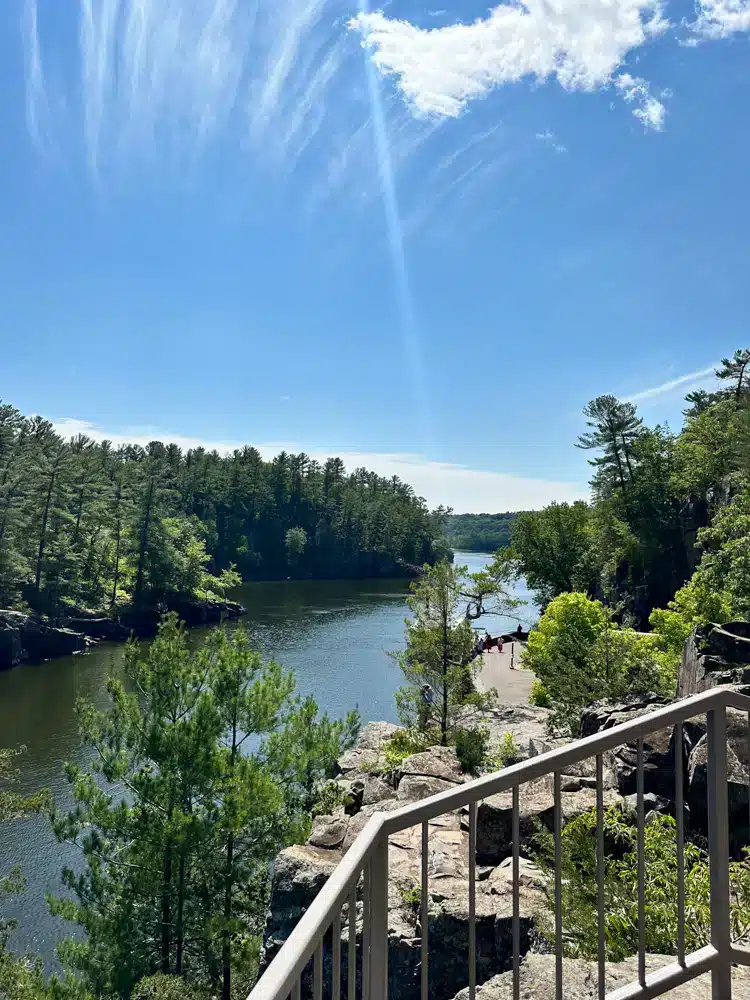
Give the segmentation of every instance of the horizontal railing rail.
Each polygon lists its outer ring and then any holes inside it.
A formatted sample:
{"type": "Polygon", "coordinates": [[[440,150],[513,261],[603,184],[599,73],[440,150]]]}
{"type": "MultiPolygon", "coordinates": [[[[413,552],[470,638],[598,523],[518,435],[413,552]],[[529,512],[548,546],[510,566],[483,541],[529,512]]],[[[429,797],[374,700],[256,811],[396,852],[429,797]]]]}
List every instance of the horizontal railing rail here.
{"type": "Polygon", "coordinates": [[[716,688],[665,706],[597,734],[563,746],[391,812],[373,815],[275,956],[249,996],[251,1000],[300,1000],[307,967],[312,961],[311,1000],[323,1000],[324,990],[334,1000],[342,1000],[342,908],[347,907],[346,1000],[388,1000],[388,840],[391,835],[421,824],[421,1000],[429,997],[429,822],[447,813],[468,810],[468,938],[466,983],[470,1000],[475,1000],[477,981],[476,954],[476,869],[477,809],[479,802],[504,792],[512,792],[512,887],[513,997],[520,997],[519,825],[521,787],[532,781],[552,775],[554,788],[555,897],[555,980],[557,1000],[564,996],[561,852],[562,817],[561,776],[568,769],[590,759],[596,759],[598,990],[599,1000],[651,1000],[707,972],[712,976],[712,1000],[731,1000],[731,963],[750,965],[750,951],[731,945],[730,914],[726,715],[728,707],[746,713],[748,720],[748,758],[750,762],[750,698],[731,689],[716,688]],[[639,949],[637,981],[606,994],[605,903],[604,805],[603,756],[618,747],[635,742],[637,758],[636,825],[637,829],[639,949]],[[677,865],[677,961],[651,974],[646,973],[645,887],[644,738],[669,727],[675,727],[675,812],[677,865]],[[711,942],[691,955],[685,952],[683,723],[705,714],[707,718],[707,753],[711,942]],[[325,976],[324,941],[331,933],[330,976],[325,976]],[[361,916],[358,948],[358,912],[361,916]]]}

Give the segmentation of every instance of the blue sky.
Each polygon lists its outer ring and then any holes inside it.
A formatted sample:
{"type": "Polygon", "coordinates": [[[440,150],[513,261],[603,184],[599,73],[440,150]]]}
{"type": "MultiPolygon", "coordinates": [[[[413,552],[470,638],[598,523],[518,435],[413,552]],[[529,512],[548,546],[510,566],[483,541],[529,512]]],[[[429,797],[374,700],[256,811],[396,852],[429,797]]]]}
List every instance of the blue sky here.
{"type": "Polygon", "coordinates": [[[708,0],[698,5],[641,0],[543,0],[493,8],[468,0],[395,0],[379,9],[339,0],[10,0],[0,30],[0,125],[0,257],[3,399],[74,429],[117,440],[162,438],[227,447],[249,441],[270,454],[282,446],[400,474],[429,499],[463,510],[507,510],[582,495],[588,475],[585,456],[573,447],[586,401],[603,391],[637,399],[647,420],[678,422],[685,390],[710,383],[710,369],[723,355],[748,344],[750,198],[747,194],[750,0],[708,0]]]}

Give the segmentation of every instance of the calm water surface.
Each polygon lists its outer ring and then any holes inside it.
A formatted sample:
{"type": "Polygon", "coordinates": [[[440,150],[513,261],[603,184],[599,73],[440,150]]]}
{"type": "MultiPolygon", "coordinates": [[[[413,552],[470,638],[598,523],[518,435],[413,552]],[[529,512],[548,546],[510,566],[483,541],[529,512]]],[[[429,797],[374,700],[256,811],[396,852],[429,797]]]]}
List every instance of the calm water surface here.
{"type": "MultiPolygon", "coordinates": [[[[259,649],[296,673],[299,693],[314,695],[321,709],[336,718],[357,705],[365,721],[376,719],[396,722],[393,695],[401,683],[400,671],[387,652],[402,648],[407,584],[402,581],[286,581],[248,584],[231,595],[246,606],[249,614],[242,621],[259,649]]],[[[78,737],[74,706],[77,698],[86,697],[102,708],[107,705],[106,682],[109,674],[122,668],[123,646],[103,644],[85,656],[71,657],[0,673],[0,746],[26,745],[27,751],[21,759],[21,787],[26,792],[48,787],[62,809],[71,801],[62,768],[66,760],[85,764],[86,756],[78,737]]],[[[19,823],[0,825],[0,874],[17,863],[28,880],[24,896],[3,904],[3,915],[17,917],[20,925],[13,938],[14,949],[36,951],[48,964],[53,960],[55,944],[70,928],[48,915],[44,893],[60,891],[60,870],[65,864],[76,867],[76,850],[57,844],[44,817],[35,817],[19,823]]],[[[456,553],[456,563],[475,571],[485,566],[488,557],[472,553],[456,553]]],[[[494,619],[486,626],[492,631],[513,627],[517,622],[494,619]]],[[[523,619],[531,616],[531,609],[518,609],[523,619]]],[[[191,636],[199,640],[202,630],[193,630],[191,636]]],[[[523,586],[518,588],[520,597],[527,597],[523,586]]]]}

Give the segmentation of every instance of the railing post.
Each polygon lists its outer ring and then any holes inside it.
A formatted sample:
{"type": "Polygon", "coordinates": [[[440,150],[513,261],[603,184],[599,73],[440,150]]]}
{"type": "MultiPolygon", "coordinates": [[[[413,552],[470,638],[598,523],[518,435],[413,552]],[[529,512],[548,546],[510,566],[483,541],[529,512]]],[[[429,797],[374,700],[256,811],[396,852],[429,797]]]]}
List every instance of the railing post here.
{"type": "Polygon", "coordinates": [[[712,972],[712,1000],[732,1000],[729,867],[728,802],[726,724],[726,707],[722,705],[707,713],[707,791],[710,869],[711,943],[719,955],[718,961],[712,972]]]}
{"type": "Polygon", "coordinates": [[[381,834],[371,857],[370,904],[371,923],[370,928],[370,961],[369,965],[370,981],[369,1000],[387,1000],[388,986],[388,835],[381,834]]]}

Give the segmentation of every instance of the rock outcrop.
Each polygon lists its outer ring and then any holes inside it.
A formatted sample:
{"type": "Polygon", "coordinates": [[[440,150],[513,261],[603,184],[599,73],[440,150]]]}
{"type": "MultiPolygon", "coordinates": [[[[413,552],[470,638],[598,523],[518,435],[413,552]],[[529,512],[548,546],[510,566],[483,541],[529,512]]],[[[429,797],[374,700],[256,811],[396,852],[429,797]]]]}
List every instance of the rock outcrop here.
{"type": "Polygon", "coordinates": [[[24,661],[38,662],[84,652],[89,644],[101,641],[125,641],[133,634],[147,636],[155,634],[162,615],[169,610],[175,610],[187,626],[203,625],[237,618],[246,613],[244,607],[236,602],[186,599],[176,599],[161,606],[126,609],[118,619],[107,617],[104,613],[75,609],[72,613],[50,618],[35,612],[29,614],[0,608],[0,669],[11,668],[24,661]]]}
{"type": "MultiPolygon", "coordinates": [[[[396,770],[386,771],[384,746],[398,727],[383,722],[365,725],[356,746],[339,760],[339,782],[349,800],[332,815],[315,818],[307,844],[284,849],[276,859],[264,941],[264,965],[272,958],[372,815],[378,812],[388,812],[469,780],[462,772],[453,748],[434,747],[405,759],[396,770]]],[[[443,815],[428,823],[430,1000],[449,1000],[465,982],[469,934],[468,871],[468,817],[465,810],[443,815]]],[[[508,969],[512,960],[511,793],[492,797],[479,807],[477,819],[476,920],[478,983],[508,969]]],[[[421,878],[421,826],[391,836],[389,844],[389,993],[400,1000],[418,1000],[420,993],[421,924],[418,902],[421,878]]],[[[483,720],[496,740],[511,731],[519,749],[519,757],[527,758],[550,748],[546,710],[521,706],[497,710],[483,720]]],[[[539,917],[546,910],[545,877],[526,856],[521,858],[520,898],[521,943],[524,954],[540,936],[539,917]]],[[[553,815],[552,782],[545,779],[522,791],[522,852],[540,823],[551,828],[553,815]]],[[[564,777],[563,811],[566,821],[595,805],[593,769],[581,764],[564,777]]],[[[613,768],[607,767],[607,802],[618,801],[613,768]]],[[[347,948],[342,948],[342,980],[347,989],[347,948]]],[[[348,911],[344,905],[342,939],[348,941],[348,911]]],[[[357,930],[361,932],[361,887],[357,930]]],[[[330,950],[326,944],[325,961],[330,964],[330,950]]]]}
{"type": "Polygon", "coordinates": [[[66,628],[55,627],[49,624],[40,616],[5,610],[0,612],[0,663],[0,668],[13,667],[23,660],[38,662],[57,657],[83,652],[86,648],[86,638],[82,633],[66,628]]]}
{"type": "Polygon", "coordinates": [[[677,693],[679,698],[698,693],[720,685],[750,685],[750,622],[736,621],[721,626],[710,624],[695,631],[685,644],[678,679],[677,693]]]}
{"type": "MultiPolygon", "coordinates": [[[[555,1000],[555,959],[553,955],[529,954],[520,965],[520,996],[526,1000],[555,1000]]],[[[568,1000],[597,1000],[599,995],[597,963],[565,958],[563,962],[563,996],[568,1000]]],[[[631,957],[622,962],[606,964],[606,994],[637,981],[637,957],[631,957]]],[[[509,972],[491,979],[477,990],[477,1000],[513,1000],[513,974],[509,972]]],[[[668,1000],[712,1000],[710,977],[703,976],[670,992],[668,1000]]],[[[734,968],[733,973],[733,995],[739,998],[750,997],[750,968],[734,968]]],[[[673,956],[646,955],[647,975],[674,962],[673,956]]],[[[468,989],[464,989],[456,995],[456,1000],[468,1000],[468,989]]]]}

